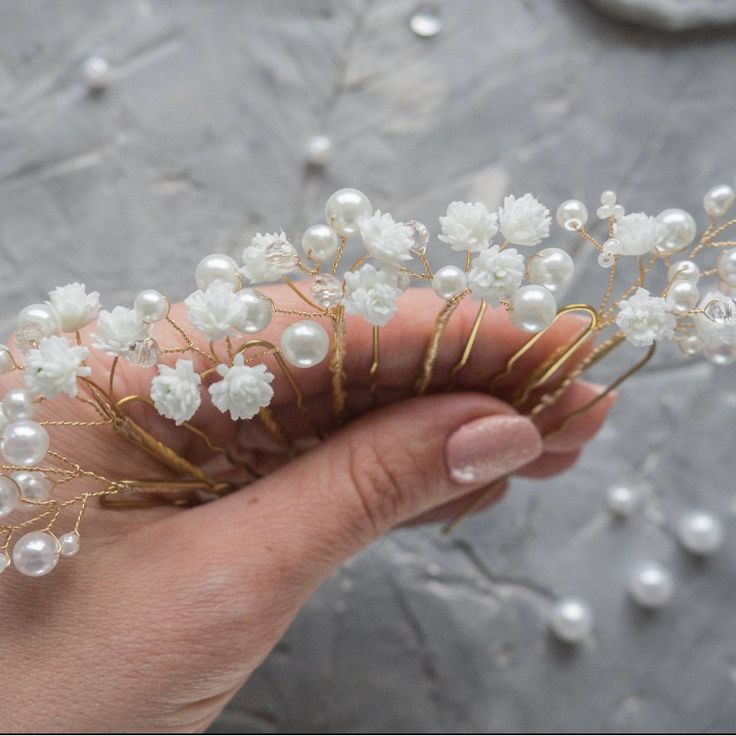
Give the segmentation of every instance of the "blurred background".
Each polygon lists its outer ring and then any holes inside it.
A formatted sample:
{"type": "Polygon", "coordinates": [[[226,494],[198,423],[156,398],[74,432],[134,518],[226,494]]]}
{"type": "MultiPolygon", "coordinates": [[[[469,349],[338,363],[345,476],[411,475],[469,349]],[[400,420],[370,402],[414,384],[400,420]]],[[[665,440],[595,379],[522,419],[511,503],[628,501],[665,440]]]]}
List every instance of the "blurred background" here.
{"type": "MultiPolygon", "coordinates": [[[[629,211],[685,207],[705,227],[702,193],[736,175],[736,25],[734,0],[508,0],[419,3],[382,0],[220,1],[92,0],[0,2],[0,325],[8,331],[20,306],[42,299],[54,285],[80,280],[102,293],[105,307],[128,302],[140,288],[153,287],[178,300],[191,292],[193,267],[209,251],[238,254],[256,231],[284,228],[296,243],[305,227],[321,220],[325,198],[338,187],[356,186],[399,219],[417,218],[437,232],[437,218],[452,199],[481,200],[495,209],[504,194],[531,191],[552,209],[568,196],[582,198],[594,212],[601,190],[614,188],[629,211]],[[312,136],[328,136],[329,150],[314,144],[312,136]]],[[[734,488],[735,372],[665,352],[626,386],[610,423],[574,470],[548,483],[519,482],[500,506],[464,524],[449,540],[435,528],[397,532],[349,562],[314,596],[277,649],[223,714],[214,729],[236,732],[430,731],[727,731],[736,727],[736,492],[734,488]],[[705,561],[688,554],[676,536],[679,519],[691,509],[707,509],[725,526],[724,545],[705,561]],[[577,647],[561,643],[548,632],[551,606],[568,594],[588,602],[594,617],[593,634],[577,647]],[[673,574],[673,595],[669,605],[647,614],[626,592],[633,571],[643,562],[658,561],[673,574]],[[609,487],[623,484],[641,496],[639,506],[622,520],[606,506],[609,487]]],[[[575,299],[601,293],[604,283],[593,253],[580,253],[575,299]]],[[[549,243],[579,251],[576,241],[556,227],[549,243]]]]}

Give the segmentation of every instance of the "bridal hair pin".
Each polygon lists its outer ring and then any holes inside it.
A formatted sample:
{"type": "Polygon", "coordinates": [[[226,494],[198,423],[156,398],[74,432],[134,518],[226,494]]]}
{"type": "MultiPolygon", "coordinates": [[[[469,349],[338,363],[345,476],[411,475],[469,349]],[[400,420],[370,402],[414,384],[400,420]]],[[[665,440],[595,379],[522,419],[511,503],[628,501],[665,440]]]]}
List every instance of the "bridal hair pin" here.
{"type": "MultiPolygon", "coordinates": [[[[724,234],[736,221],[724,219],[736,200],[733,188],[720,184],[703,198],[709,225],[698,239],[694,217],[681,209],[666,209],[655,217],[640,213],[627,214],[612,190],[602,193],[597,213],[606,235],[599,240],[588,228],[588,211],[582,201],[568,200],[557,208],[557,223],[596,251],[598,263],[608,274],[599,304],[557,302],[573,279],[575,264],[569,252],[555,246],[531,251],[550,236],[551,214],[533,195],[507,196],[496,213],[480,203],[452,202],[439,221],[438,249],[465,254],[464,268],[447,264],[434,271],[428,258],[429,230],[419,221],[400,222],[373,208],[367,196],[356,189],[340,189],[326,201],[325,224],[312,225],[303,235],[301,255],[283,232],[256,235],[242,253],[242,265],[222,253],[205,256],[195,270],[196,290],[184,300],[185,317],[175,316],[167,298],[151,288],[137,294],[133,306],[101,310],[99,295],[76,283],[52,289],[49,301],[24,308],[19,314],[12,347],[0,346],[0,373],[23,376],[23,385],[6,391],[0,413],[1,446],[0,517],[13,517],[0,526],[0,572],[12,563],[20,573],[36,577],[52,571],[61,557],[78,552],[80,526],[89,502],[96,499],[103,507],[189,506],[215,499],[263,476],[251,457],[237,457],[190,422],[205,401],[234,421],[256,419],[287,454],[296,452],[287,432],[271,411],[273,371],[281,372],[295,404],[318,438],[323,435],[300,390],[299,373],[329,358],[332,410],[338,426],[349,417],[345,367],[348,314],[372,325],[370,392],[376,399],[380,390],[380,332],[400,307],[401,295],[413,281],[429,283],[438,297],[438,312],[414,386],[417,396],[428,392],[446,327],[463,299],[478,302],[477,313],[451,377],[452,384],[471,357],[487,307],[504,307],[513,326],[530,335],[498,374],[488,377],[488,391],[498,390],[523,357],[561,315],[579,313],[587,318],[578,334],[516,383],[510,401],[517,410],[533,418],[558,400],[574,380],[627,341],[643,351],[639,359],[598,396],[566,417],[553,431],[560,431],[647,363],[659,341],[672,340],[686,356],[701,354],[718,365],[736,361],[736,242],[724,234]],[[73,458],[55,448],[54,433],[62,429],[77,432],[113,432],[161,465],[160,477],[109,477],[85,465],[83,437],[76,443],[73,458]],[[145,411],[159,412],[169,439],[173,430],[186,434],[228,463],[228,481],[213,478],[140,423],[145,411]],[[304,306],[300,309],[284,308],[253,287],[268,282],[284,282],[304,306]],[[259,337],[276,313],[293,317],[275,342],[259,337]],[[361,237],[364,254],[345,269],[344,256],[347,239],[361,237]],[[142,372],[140,380],[115,381],[121,362],[142,372]],[[121,395],[121,385],[147,386],[144,393],[121,395]],[[40,409],[51,402],[56,406],[49,419],[36,420],[40,409]],[[294,273],[312,277],[309,284],[292,280],[294,273]],[[103,381],[91,366],[106,366],[103,381]]],[[[502,479],[466,508],[449,528],[480,505],[502,479]]]]}

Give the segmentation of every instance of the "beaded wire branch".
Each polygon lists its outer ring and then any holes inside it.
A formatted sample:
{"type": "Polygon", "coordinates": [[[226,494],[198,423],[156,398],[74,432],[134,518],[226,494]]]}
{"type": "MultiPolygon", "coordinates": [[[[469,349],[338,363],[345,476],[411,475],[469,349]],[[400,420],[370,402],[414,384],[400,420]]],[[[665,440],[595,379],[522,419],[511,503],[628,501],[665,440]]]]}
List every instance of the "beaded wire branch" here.
{"type": "MultiPolygon", "coordinates": [[[[574,260],[564,249],[547,247],[526,258],[517,248],[535,248],[550,235],[550,212],[531,195],[507,196],[496,213],[480,203],[453,202],[439,220],[442,245],[465,255],[465,268],[447,264],[434,272],[427,254],[429,230],[418,221],[395,222],[390,214],[374,211],[366,195],[355,189],[340,189],[327,200],[324,223],[308,228],[302,239],[305,261],[283,232],[256,236],[243,253],[242,267],[227,255],[212,254],[200,261],[195,274],[197,290],[185,299],[186,321],[173,319],[168,299],[153,289],[139,293],[132,308],[100,309],[99,295],[76,283],[52,290],[46,303],[28,306],[19,313],[13,347],[0,346],[0,373],[22,373],[25,386],[6,391],[0,412],[1,452],[0,517],[13,517],[0,526],[0,572],[12,563],[19,572],[34,577],[49,573],[61,558],[78,552],[80,524],[91,499],[107,507],[188,506],[216,499],[261,476],[263,470],[214,443],[206,433],[189,422],[205,400],[235,421],[257,419],[287,454],[296,450],[269,407],[274,394],[269,362],[283,373],[297,406],[319,439],[323,433],[304,402],[297,374],[329,358],[333,414],[338,426],[349,418],[345,370],[347,315],[357,315],[372,325],[371,393],[376,400],[380,387],[381,328],[392,318],[411,281],[428,282],[442,301],[414,388],[418,396],[429,391],[445,328],[463,299],[480,303],[460,358],[451,371],[452,384],[470,359],[488,306],[505,308],[513,325],[530,335],[498,374],[488,377],[488,391],[494,391],[561,314],[580,313],[588,318],[587,325],[519,382],[509,401],[521,412],[533,418],[560,399],[572,382],[626,341],[645,350],[637,362],[552,431],[560,431],[648,362],[658,341],[673,340],[685,355],[701,354],[719,365],[736,360],[736,250],[724,234],[736,221],[723,219],[736,200],[733,188],[722,184],[707,192],[703,203],[710,222],[698,239],[694,217],[680,209],[667,209],[654,218],[642,213],[626,214],[613,191],[603,192],[597,214],[607,230],[603,242],[586,229],[588,214],[584,203],[571,199],[558,206],[556,222],[594,248],[609,277],[599,304],[556,304],[574,277],[574,260]],[[54,427],[111,430],[162,466],[161,476],[137,478],[108,477],[84,467],[83,457],[69,458],[49,446],[54,427]],[[148,406],[224,458],[239,477],[218,482],[131,417],[133,404],[148,406]],[[94,419],[63,418],[34,421],[40,405],[65,394],[94,412],[94,419]],[[115,378],[121,360],[151,375],[149,393],[119,396],[115,378]],[[268,282],[284,282],[304,304],[303,310],[282,308],[252,286],[268,282]],[[275,312],[296,318],[282,332],[278,344],[253,336],[267,328],[275,312]],[[343,260],[347,239],[360,236],[366,253],[345,269],[343,260]],[[91,363],[102,355],[112,356],[106,381],[93,378],[91,363]],[[620,284],[625,258],[637,265],[637,277],[620,284]],[[295,273],[312,277],[309,294],[290,277],[295,273]],[[159,343],[161,331],[176,337],[174,345],[159,343]],[[713,286],[701,290],[702,277],[713,277],[713,286]],[[711,263],[696,263],[714,252],[711,263]]],[[[447,529],[481,505],[501,479],[464,510],[447,529]]]]}

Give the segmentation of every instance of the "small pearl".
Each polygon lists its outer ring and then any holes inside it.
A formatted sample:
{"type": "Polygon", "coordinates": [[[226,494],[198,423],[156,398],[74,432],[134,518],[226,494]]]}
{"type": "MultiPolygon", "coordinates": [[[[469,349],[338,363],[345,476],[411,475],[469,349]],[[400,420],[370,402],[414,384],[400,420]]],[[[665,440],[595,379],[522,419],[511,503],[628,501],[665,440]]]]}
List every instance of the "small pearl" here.
{"type": "Polygon", "coordinates": [[[22,419],[31,419],[38,413],[38,404],[34,401],[34,397],[29,390],[22,388],[15,388],[8,391],[3,398],[2,403],[3,414],[10,422],[22,419]]]}
{"type": "Polygon", "coordinates": [[[676,344],[682,353],[687,356],[692,356],[697,354],[703,349],[703,344],[700,338],[696,335],[685,335],[679,338],[676,338],[676,344]]]}
{"type": "Polygon", "coordinates": [[[328,162],[330,157],[332,146],[332,141],[327,135],[315,135],[308,140],[307,147],[307,160],[312,166],[319,167],[325,166],[328,162]]]}
{"type": "Polygon", "coordinates": [[[555,299],[551,293],[542,286],[534,285],[528,285],[520,288],[511,296],[509,314],[511,322],[519,329],[528,332],[538,332],[549,326],[555,318],[557,313],[557,307],[555,299]]]}
{"type": "Polygon", "coordinates": [[[715,517],[705,511],[694,511],[683,516],[678,525],[678,536],[683,546],[690,552],[697,555],[710,555],[719,549],[723,541],[723,528],[721,522],[715,517]]]}
{"type": "Polygon", "coordinates": [[[7,554],[3,551],[4,552],[0,552],[0,574],[10,565],[10,559],[7,554]]]}
{"type": "Polygon", "coordinates": [[[570,644],[576,644],[582,642],[590,636],[592,629],[592,614],[588,605],[584,602],[575,598],[564,598],[555,603],[552,609],[549,622],[552,632],[561,640],[570,644]]]}
{"type": "Polygon", "coordinates": [[[308,368],[318,364],[325,358],[329,350],[330,339],[323,327],[314,321],[304,320],[289,325],[284,331],[281,338],[281,348],[284,357],[290,364],[302,368],[308,368]]]}
{"type": "Polygon", "coordinates": [[[15,369],[15,363],[9,350],[6,345],[0,345],[0,376],[8,373],[15,369]]]}
{"type": "Polygon", "coordinates": [[[681,260],[673,263],[668,270],[668,278],[670,282],[677,280],[689,281],[696,284],[700,278],[700,270],[698,266],[694,261],[688,260],[681,260]]]}
{"type": "Polygon", "coordinates": [[[170,305],[168,299],[158,291],[153,289],[147,289],[139,293],[135,298],[134,307],[141,321],[148,324],[152,324],[160,321],[166,318],[169,312],[170,305]]]}
{"type": "Polygon", "coordinates": [[[30,420],[20,420],[10,423],[6,428],[0,449],[3,456],[9,464],[24,467],[29,467],[37,464],[47,455],[49,444],[49,436],[44,427],[30,420]]]}
{"type": "Polygon", "coordinates": [[[616,204],[617,199],[617,195],[615,191],[611,190],[605,190],[600,197],[600,201],[602,205],[606,205],[610,207],[616,204]]]}
{"type": "Polygon", "coordinates": [[[687,314],[697,306],[700,299],[700,295],[698,287],[695,283],[688,281],[677,279],[668,287],[666,302],[669,308],[675,313],[681,315],[687,314]]]}
{"type": "Polygon", "coordinates": [[[545,248],[534,254],[528,261],[528,272],[530,282],[544,287],[555,296],[561,293],[570,285],[574,275],[574,262],[570,255],[562,249],[556,248],[545,248]]]}
{"type": "Polygon", "coordinates": [[[432,287],[437,295],[443,299],[448,300],[456,296],[467,288],[467,274],[461,269],[452,265],[448,265],[439,269],[435,274],[432,281],[432,287]]]}
{"type": "Polygon", "coordinates": [[[717,260],[717,272],[720,279],[728,285],[734,287],[736,286],[736,250],[728,250],[721,253],[717,260]]]}
{"type": "Polygon", "coordinates": [[[242,309],[237,319],[231,323],[233,328],[247,334],[259,332],[267,327],[273,317],[273,307],[271,302],[259,291],[249,288],[244,288],[236,293],[236,297],[242,309]]]}
{"type": "Polygon", "coordinates": [[[640,487],[617,484],[608,488],[607,492],[606,501],[608,509],[614,514],[620,517],[624,517],[628,516],[637,508],[641,501],[642,493],[640,487]]]}
{"type": "Polygon", "coordinates": [[[195,279],[198,289],[204,291],[212,283],[216,280],[221,280],[231,284],[237,289],[241,286],[241,281],[238,266],[234,259],[227,255],[221,254],[211,254],[206,256],[200,261],[195,270],[195,279]]]}
{"type": "Polygon", "coordinates": [[[670,601],[673,591],[673,582],[670,572],[656,562],[647,563],[636,570],[630,581],[629,588],[630,595],[640,606],[648,608],[658,608],[670,601]]]}
{"type": "Polygon", "coordinates": [[[17,316],[17,329],[15,337],[15,343],[19,350],[24,353],[35,347],[42,338],[61,333],[61,320],[55,308],[48,304],[34,304],[24,308],[17,316]]]}
{"type": "Polygon", "coordinates": [[[359,233],[359,222],[362,218],[371,216],[373,209],[369,199],[363,192],[352,188],[345,188],[337,191],[330,196],[325,205],[325,219],[341,236],[349,237],[359,233]]]}
{"type": "Polygon", "coordinates": [[[54,483],[40,471],[17,471],[10,476],[17,484],[20,490],[22,498],[33,501],[45,501],[50,499],[54,487],[54,483]]]}
{"type": "Polygon", "coordinates": [[[58,562],[60,549],[58,540],[50,533],[43,531],[35,531],[26,534],[17,541],[12,552],[13,563],[18,571],[26,576],[39,577],[47,574],[55,568],[58,562]]]}
{"type": "Polygon", "coordinates": [[[0,518],[9,515],[16,507],[20,499],[20,490],[17,484],[12,478],[5,475],[0,475],[0,518]]]}
{"type": "Polygon", "coordinates": [[[60,549],[60,554],[67,557],[75,555],[79,550],[79,534],[75,532],[69,532],[60,536],[58,540],[60,549]]]}
{"type": "Polygon", "coordinates": [[[410,16],[409,24],[412,31],[415,35],[424,38],[432,37],[438,34],[442,27],[442,25],[436,10],[433,7],[421,7],[410,16]]]}
{"type": "Polygon", "coordinates": [[[733,188],[727,185],[717,185],[707,192],[703,200],[704,209],[710,217],[717,219],[724,216],[736,201],[736,193],[733,188]]]}
{"type": "Polygon", "coordinates": [[[92,56],[85,60],[82,71],[87,87],[92,91],[98,92],[106,88],[109,82],[109,64],[104,58],[97,56],[92,56]]]}
{"type": "Polygon", "coordinates": [[[559,225],[565,229],[572,231],[578,230],[584,227],[588,220],[588,212],[584,203],[578,200],[571,199],[565,201],[559,205],[556,214],[556,218],[559,225]]]}
{"type": "Polygon", "coordinates": [[[659,252],[665,254],[674,254],[686,249],[695,239],[697,229],[695,221],[689,213],[683,210],[675,208],[663,210],[656,218],[665,228],[666,234],[663,239],[656,247],[659,252]]]}
{"type": "Polygon", "coordinates": [[[320,262],[333,258],[337,253],[340,243],[340,238],[333,228],[324,224],[318,224],[310,227],[305,231],[302,237],[302,246],[306,254],[312,259],[320,262]]]}

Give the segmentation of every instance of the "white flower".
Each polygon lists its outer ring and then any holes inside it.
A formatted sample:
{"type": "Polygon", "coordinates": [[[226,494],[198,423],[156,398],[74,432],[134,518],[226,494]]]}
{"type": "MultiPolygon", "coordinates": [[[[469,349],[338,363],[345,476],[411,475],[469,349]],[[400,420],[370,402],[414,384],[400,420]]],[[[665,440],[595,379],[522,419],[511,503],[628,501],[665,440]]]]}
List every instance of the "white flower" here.
{"type": "MultiPolygon", "coordinates": [[[[736,320],[716,322],[703,313],[695,313],[693,317],[695,331],[706,350],[713,351],[725,346],[736,346],[736,320]]],[[[704,309],[715,300],[727,306],[733,303],[733,298],[716,289],[706,294],[700,301],[699,308],[704,309]]]]}
{"type": "Polygon", "coordinates": [[[116,306],[112,311],[102,310],[98,314],[97,325],[98,333],[92,335],[95,347],[104,351],[109,355],[118,356],[126,356],[132,344],[149,336],[151,327],[141,321],[136,311],[122,306],[116,306]]]}
{"type": "Polygon", "coordinates": [[[666,302],[663,298],[651,296],[648,290],[639,288],[629,299],[620,302],[616,323],[624,333],[629,342],[638,347],[647,347],[652,345],[655,340],[672,337],[677,323],[676,316],[669,312],[666,302]]]}
{"type": "Polygon", "coordinates": [[[64,286],[58,287],[49,292],[50,302],[60,316],[63,332],[74,332],[81,329],[94,320],[100,309],[99,292],[86,293],[85,285],[76,282],[64,286]]]}
{"type": "Polygon", "coordinates": [[[259,283],[280,280],[282,276],[287,275],[297,267],[298,255],[296,250],[282,230],[280,233],[264,234],[258,233],[252,238],[251,245],[246,247],[243,252],[242,258],[244,266],[241,271],[247,280],[253,283],[259,283]]]}
{"type": "Polygon", "coordinates": [[[367,251],[370,255],[385,264],[394,264],[411,258],[410,250],[414,245],[412,229],[403,223],[397,223],[389,213],[382,213],[378,209],[372,216],[362,218],[359,223],[360,233],[367,251]]]}
{"type": "Polygon", "coordinates": [[[454,201],[448,207],[446,216],[439,218],[442,234],[438,236],[441,241],[450,244],[453,250],[458,251],[466,250],[476,252],[485,249],[488,245],[490,240],[498,231],[497,221],[498,217],[496,213],[489,213],[485,205],[481,203],[471,203],[454,201]]]}
{"type": "Polygon", "coordinates": [[[238,353],[234,359],[232,368],[222,364],[217,367],[217,371],[223,379],[211,385],[209,389],[213,404],[223,413],[229,411],[233,420],[242,419],[249,419],[255,416],[261,408],[269,405],[274,393],[273,389],[270,384],[274,377],[263,364],[253,366],[245,365],[243,355],[238,353]]]}
{"type": "Polygon", "coordinates": [[[158,365],[159,374],[152,379],[150,394],[156,409],[162,416],[174,420],[177,425],[189,420],[195,413],[199,407],[201,402],[200,390],[201,378],[194,370],[192,361],[179,359],[174,368],[164,365],[158,365]]]}
{"type": "Polygon", "coordinates": [[[66,338],[59,336],[51,336],[40,339],[38,346],[27,353],[25,363],[25,384],[31,391],[51,400],[64,393],[74,398],[77,394],[77,377],[85,377],[91,375],[91,369],[81,364],[89,356],[89,350],[83,346],[72,346],[66,338]]]}
{"type": "Polygon", "coordinates": [[[525,266],[524,258],[515,248],[508,248],[501,250],[499,245],[495,245],[482,252],[473,260],[471,269],[468,275],[468,284],[474,299],[483,299],[492,306],[497,306],[500,300],[509,298],[520,286],[523,278],[525,266]]]}
{"type": "Polygon", "coordinates": [[[396,285],[393,274],[377,270],[372,264],[366,264],[354,272],[346,272],[344,276],[346,286],[344,304],[346,313],[353,315],[361,315],[366,321],[375,326],[384,326],[392,317],[396,308],[396,302],[402,292],[396,285]]]}
{"type": "Polygon", "coordinates": [[[506,196],[498,212],[500,228],[505,240],[511,244],[527,246],[534,246],[549,237],[551,220],[548,209],[528,192],[518,199],[513,195],[506,196]]]}
{"type": "Polygon", "coordinates": [[[205,291],[198,290],[189,295],[185,300],[188,318],[193,326],[212,340],[218,340],[233,334],[233,324],[242,321],[244,317],[243,313],[248,307],[237,298],[233,285],[218,279],[211,283],[205,291]]]}
{"type": "Polygon", "coordinates": [[[619,220],[616,229],[616,239],[619,244],[619,251],[621,255],[638,256],[651,252],[666,234],[666,228],[655,218],[642,213],[633,213],[624,216],[619,220]]]}

